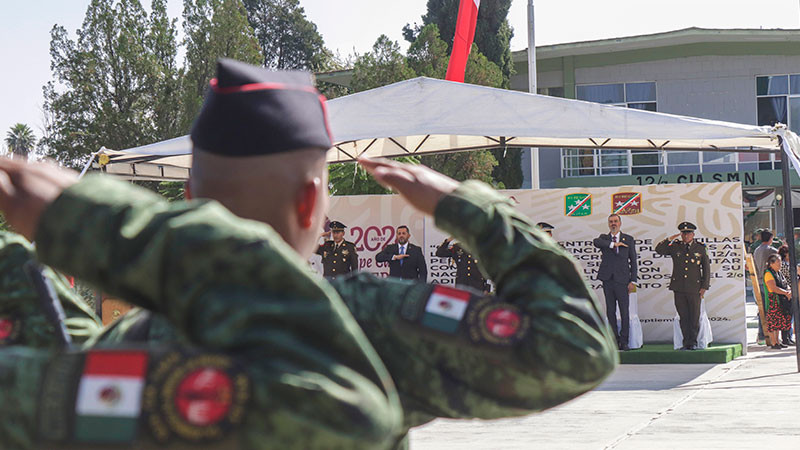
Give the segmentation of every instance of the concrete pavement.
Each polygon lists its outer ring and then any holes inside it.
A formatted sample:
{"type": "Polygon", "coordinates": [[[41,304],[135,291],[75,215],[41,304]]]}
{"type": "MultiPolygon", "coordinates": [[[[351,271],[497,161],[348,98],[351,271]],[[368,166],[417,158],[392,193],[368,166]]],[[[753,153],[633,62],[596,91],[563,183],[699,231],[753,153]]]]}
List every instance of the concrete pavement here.
{"type": "MultiPolygon", "coordinates": [[[[777,351],[755,344],[755,329],[749,329],[750,344],[747,355],[727,364],[679,365],[623,365],[599,388],[571,402],[543,413],[519,418],[490,421],[440,419],[411,431],[410,440],[411,450],[486,449],[612,449],[627,450],[650,449],[741,449],[764,448],[771,450],[800,449],[800,380],[794,348],[777,351]]],[[[753,316],[754,305],[748,305],[748,315],[753,316]]]]}

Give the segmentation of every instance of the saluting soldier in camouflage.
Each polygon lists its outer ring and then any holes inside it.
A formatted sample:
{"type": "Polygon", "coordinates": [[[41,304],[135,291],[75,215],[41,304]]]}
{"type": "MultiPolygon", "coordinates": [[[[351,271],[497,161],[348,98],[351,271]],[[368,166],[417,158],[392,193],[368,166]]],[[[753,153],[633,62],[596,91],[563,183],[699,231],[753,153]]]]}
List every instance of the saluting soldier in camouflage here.
{"type": "MultiPolygon", "coordinates": [[[[33,347],[54,347],[60,345],[56,337],[55,324],[49,322],[42,312],[39,295],[24,270],[25,265],[31,262],[36,262],[36,256],[32,245],[20,235],[10,232],[0,231],[0,347],[11,345],[23,345],[33,347]]],[[[69,285],[65,278],[48,268],[44,268],[43,273],[51,282],[63,306],[67,319],[67,329],[73,341],[80,342],[97,333],[101,327],[100,321],[90,308],[69,285]]]]}
{"type": "MultiPolygon", "coordinates": [[[[381,364],[358,364],[358,387],[379,386],[373,403],[363,406],[352,396],[328,398],[340,385],[324,390],[313,400],[296,393],[292,406],[268,395],[255,395],[248,411],[255,411],[259,421],[246,417],[234,431],[258,437],[242,447],[263,445],[336,448],[335,442],[381,447],[371,432],[385,430],[393,446],[402,445],[407,429],[438,417],[472,417],[493,418],[525,414],[554,406],[594,387],[612,370],[617,359],[613,339],[573,260],[545,237],[501,195],[478,181],[459,184],[424,167],[366,160],[361,163],[380,182],[401,194],[416,208],[435,217],[437,227],[451,233],[476,255],[487,274],[499,280],[496,297],[485,297],[472,292],[398,279],[379,279],[365,273],[332,282],[391,374],[391,379],[363,374],[381,374],[381,364]],[[285,407],[301,420],[297,407],[316,420],[286,423],[279,437],[255,428],[257,422],[273,424],[262,416],[286,418],[285,407]],[[383,422],[368,424],[366,436],[355,434],[348,407],[364,412],[368,407],[383,415],[383,422]],[[398,392],[402,403],[403,422],[398,430],[391,431],[392,399],[398,392]],[[325,446],[313,428],[336,429],[332,422],[346,430],[325,446]],[[268,403],[274,411],[263,412],[268,403]],[[319,402],[330,407],[318,410],[319,402]]],[[[260,306],[259,290],[283,292],[286,299],[293,299],[291,289],[310,282],[296,275],[287,278],[286,271],[301,258],[275,259],[271,252],[287,247],[282,240],[298,250],[305,248],[278,219],[261,218],[282,235],[264,235],[256,223],[218,219],[223,211],[212,204],[167,205],[146,193],[132,194],[132,188],[100,177],[91,177],[67,189],[46,211],[40,227],[42,259],[56,266],[67,266],[112,293],[160,313],[149,319],[144,311],[126,316],[102,339],[106,345],[133,336],[155,338],[149,333],[164,316],[174,328],[176,339],[228,354],[248,368],[252,386],[288,383],[299,389],[312,380],[279,375],[283,359],[271,360],[275,343],[281,343],[279,356],[321,362],[317,348],[336,350],[341,340],[329,344],[333,329],[317,329],[322,317],[303,317],[309,303],[291,301],[260,306]],[[64,239],[75,227],[60,217],[74,214],[76,219],[95,216],[98,230],[82,228],[87,237],[64,239]],[[86,241],[90,235],[95,244],[77,260],[70,260],[70,247],[86,241]],[[281,333],[270,330],[279,324],[281,333]],[[226,326],[215,325],[222,318],[226,326]]],[[[252,219],[248,204],[231,199],[225,189],[209,189],[202,166],[223,174],[238,173],[260,160],[195,152],[192,188],[197,197],[217,197],[238,215],[252,219]]],[[[339,298],[324,281],[314,281],[333,306],[339,298]]],[[[332,378],[337,366],[316,365],[316,370],[332,378]]],[[[0,387],[10,387],[9,401],[17,401],[15,380],[0,387]]],[[[261,191],[256,189],[251,202],[263,210],[261,191]]],[[[312,382],[312,391],[328,385],[312,382]]],[[[288,155],[283,163],[299,163],[288,155]]],[[[276,166],[271,159],[263,167],[276,166]]],[[[301,226],[306,222],[290,217],[301,226]]],[[[37,389],[33,383],[27,393],[37,389]]]]}
{"type": "Polygon", "coordinates": [[[705,292],[710,288],[710,264],[705,245],[693,239],[696,225],[689,222],[682,222],[678,227],[680,233],[669,237],[658,243],[655,250],[658,254],[671,257],[673,262],[673,270],[669,287],[674,293],[676,309],[680,318],[680,324],[683,337],[683,346],[680,350],[697,350],[697,337],[699,332],[700,304],[705,292]]]}
{"type": "MultiPolygon", "coordinates": [[[[331,239],[326,241],[317,248],[316,254],[322,256],[323,276],[329,279],[334,279],[338,276],[343,276],[358,270],[358,257],[355,245],[351,242],[344,240],[344,230],[347,226],[338,221],[333,221],[329,223],[331,239]]],[[[329,233],[322,233],[325,236],[329,233]]]]}
{"type": "Polygon", "coordinates": [[[486,291],[488,286],[485,279],[478,268],[478,260],[457,243],[450,245],[452,238],[448,237],[437,248],[435,255],[441,258],[451,258],[456,267],[455,285],[460,286],[467,286],[480,291],[486,291]]]}

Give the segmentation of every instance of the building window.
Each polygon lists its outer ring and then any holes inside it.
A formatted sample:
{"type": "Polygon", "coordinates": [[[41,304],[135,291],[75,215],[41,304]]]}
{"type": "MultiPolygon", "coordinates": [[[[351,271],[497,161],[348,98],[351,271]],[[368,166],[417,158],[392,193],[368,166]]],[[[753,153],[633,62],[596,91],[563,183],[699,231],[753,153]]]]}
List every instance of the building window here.
{"type": "MultiPolygon", "coordinates": [[[[756,76],[757,121],[757,125],[772,125],[779,123],[787,125],[789,129],[796,132],[800,130],[800,74],[781,74],[781,75],[756,76]]],[[[766,154],[761,154],[758,161],[758,169],[765,170],[780,168],[780,155],[766,154]]]]}
{"type": "MultiPolygon", "coordinates": [[[[562,149],[562,177],[609,175],[635,175],[664,173],[663,155],[661,151],[654,150],[582,149],[562,149]]],[[[650,111],[656,111],[656,82],[637,82],[635,83],[625,83],[586,85],[576,86],[576,97],[580,100],[650,111]]],[[[556,95],[541,89],[540,94],[556,95]]],[[[563,97],[563,87],[558,91],[563,97]]]]}
{"type": "Polygon", "coordinates": [[[551,87],[549,88],[537,88],[537,94],[563,98],[565,97],[564,92],[564,87],[551,87]]]}

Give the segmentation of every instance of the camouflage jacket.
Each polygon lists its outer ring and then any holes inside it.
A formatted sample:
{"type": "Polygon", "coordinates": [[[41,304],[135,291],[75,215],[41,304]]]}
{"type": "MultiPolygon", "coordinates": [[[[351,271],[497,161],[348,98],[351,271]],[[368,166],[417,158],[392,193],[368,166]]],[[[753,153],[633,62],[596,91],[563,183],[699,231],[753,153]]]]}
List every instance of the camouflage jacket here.
{"type": "MultiPolygon", "coordinates": [[[[363,273],[333,283],[389,369],[400,394],[404,415],[404,426],[395,437],[402,438],[409,427],[421,424],[435,417],[469,417],[492,418],[526,414],[559,404],[592,388],[611,372],[616,362],[616,353],[609,330],[604,324],[598,304],[588,291],[573,260],[522,216],[501,196],[483,184],[467,183],[441,201],[436,210],[437,226],[455,236],[478,257],[485,272],[497,281],[498,297],[483,297],[480,293],[456,290],[399,279],[379,279],[363,273]]],[[[128,330],[141,329],[142,313],[127,316],[106,334],[106,342],[123,340],[128,330]]],[[[160,278],[172,267],[150,257],[150,276],[160,278]]],[[[181,341],[197,342],[185,327],[176,327],[181,341]]],[[[152,320],[149,329],[153,330],[157,320],[152,320]]]]}
{"type": "Polygon", "coordinates": [[[0,351],[0,440],[3,448],[83,448],[92,443],[115,443],[104,447],[165,448],[327,448],[395,448],[400,435],[401,413],[398,397],[387,371],[332,286],[310,273],[305,262],[269,226],[237,218],[214,202],[168,203],[156,195],[104,176],[90,176],[64,192],[44,213],[36,237],[38,255],[43,262],[94,284],[106,292],[162,314],[184,339],[179,343],[116,344],[104,354],[100,344],[73,353],[46,352],[13,346],[0,351]],[[115,375],[126,375],[129,381],[117,384],[115,375]]]}
{"type": "MultiPolygon", "coordinates": [[[[36,262],[36,256],[32,245],[21,236],[14,233],[0,231],[0,346],[19,345],[41,348],[58,346],[54,326],[41,311],[39,295],[24,270],[24,266],[29,262],[36,262]]],[[[81,299],[69,285],[66,279],[49,268],[45,267],[44,274],[51,282],[63,306],[67,319],[67,328],[74,342],[82,342],[88,337],[98,332],[101,327],[100,321],[89,306],[81,299]]]]}

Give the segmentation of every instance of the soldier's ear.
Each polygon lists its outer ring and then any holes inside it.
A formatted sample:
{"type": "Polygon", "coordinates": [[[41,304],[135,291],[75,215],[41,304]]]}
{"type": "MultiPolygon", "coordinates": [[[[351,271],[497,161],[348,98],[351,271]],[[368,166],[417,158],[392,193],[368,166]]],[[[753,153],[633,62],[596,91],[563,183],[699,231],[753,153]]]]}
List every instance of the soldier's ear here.
{"type": "Polygon", "coordinates": [[[313,223],[313,218],[316,210],[319,206],[317,201],[320,195],[320,191],[322,188],[322,182],[320,178],[316,177],[311,180],[305,182],[296,194],[295,204],[298,224],[302,229],[307,229],[311,227],[313,223]]]}

